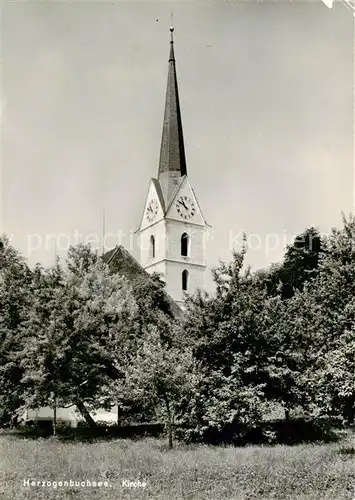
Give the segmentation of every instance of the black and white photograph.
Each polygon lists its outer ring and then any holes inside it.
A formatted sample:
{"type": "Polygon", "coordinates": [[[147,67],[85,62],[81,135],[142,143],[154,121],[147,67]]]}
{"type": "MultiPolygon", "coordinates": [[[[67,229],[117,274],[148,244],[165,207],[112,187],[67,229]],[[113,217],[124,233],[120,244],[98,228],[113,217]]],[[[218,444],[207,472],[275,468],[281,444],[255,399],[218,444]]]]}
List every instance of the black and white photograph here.
{"type": "Polygon", "coordinates": [[[0,497],[5,500],[221,500],[355,500],[355,167],[354,154],[355,0],[141,0],[0,0],[1,193],[0,214],[0,497]]]}

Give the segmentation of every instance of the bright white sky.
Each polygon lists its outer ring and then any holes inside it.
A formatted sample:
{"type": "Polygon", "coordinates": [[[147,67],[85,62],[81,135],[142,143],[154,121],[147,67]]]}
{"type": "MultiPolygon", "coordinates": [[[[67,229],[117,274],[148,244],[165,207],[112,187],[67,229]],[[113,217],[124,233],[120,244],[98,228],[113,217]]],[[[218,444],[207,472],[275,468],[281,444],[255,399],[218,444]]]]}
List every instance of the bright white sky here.
{"type": "Polygon", "coordinates": [[[120,242],[137,257],[137,248],[131,248],[130,232],[138,227],[150,178],[157,173],[168,65],[170,10],[174,9],[175,47],[189,177],[207,221],[213,228],[207,250],[207,265],[213,266],[221,259],[230,260],[234,237],[244,230],[251,236],[248,261],[255,269],[281,259],[286,242],[312,224],[324,232],[341,225],[341,210],[348,214],[354,207],[354,119],[353,108],[354,68],[354,18],[338,3],[330,10],[321,2],[266,3],[252,2],[131,2],[123,3],[78,2],[72,3],[5,3],[3,8],[2,63],[2,231],[13,236],[13,243],[28,259],[31,266],[38,261],[45,265],[52,263],[54,252],[53,238],[46,242],[46,235],[60,235],[57,246],[58,253],[64,255],[68,240],[75,244],[78,233],[102,236],[102,210],[106,210],[106,233],[121,234],[121,238],[107,240],[108,248],[120,242]],[[272,250],[266,244],[269,235],[276,249],[272,250]]]}

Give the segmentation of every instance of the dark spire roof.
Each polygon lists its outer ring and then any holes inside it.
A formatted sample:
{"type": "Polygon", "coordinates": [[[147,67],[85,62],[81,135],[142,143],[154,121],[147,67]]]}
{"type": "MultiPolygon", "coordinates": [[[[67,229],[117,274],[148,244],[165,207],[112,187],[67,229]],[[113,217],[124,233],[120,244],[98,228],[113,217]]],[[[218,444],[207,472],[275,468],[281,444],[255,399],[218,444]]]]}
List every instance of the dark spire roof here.
{"type": "Polygon", "coordinates": [[[168,202],[176,186],[179,182],[179,178],[187,174],[181,115],[176,72],[173,35],[174,28],[170,28],[171,35],[168,76],[163,127],[158,176],[166,203],[168,202]]]}

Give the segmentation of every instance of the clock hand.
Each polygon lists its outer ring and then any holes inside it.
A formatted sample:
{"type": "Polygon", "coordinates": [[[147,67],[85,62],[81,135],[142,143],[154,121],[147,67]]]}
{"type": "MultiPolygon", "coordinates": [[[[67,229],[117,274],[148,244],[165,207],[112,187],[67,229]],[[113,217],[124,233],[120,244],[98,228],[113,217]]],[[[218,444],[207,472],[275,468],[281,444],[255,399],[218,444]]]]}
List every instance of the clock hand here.
{"type": "Polygon", "coordinates": [[[183,200],[179,200],[180,204],[184,206],[187,211],[188,209],[188,208],[184,202],[183,200]]]}

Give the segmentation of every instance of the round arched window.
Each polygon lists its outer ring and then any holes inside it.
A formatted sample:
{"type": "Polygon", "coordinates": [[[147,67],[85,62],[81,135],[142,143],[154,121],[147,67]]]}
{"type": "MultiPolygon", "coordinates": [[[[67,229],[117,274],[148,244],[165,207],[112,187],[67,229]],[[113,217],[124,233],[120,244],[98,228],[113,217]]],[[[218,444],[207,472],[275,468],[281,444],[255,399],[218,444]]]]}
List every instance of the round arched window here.
{"type": "Polygon", "coordinates": [[[189,274],[187,270],[184,270],[182,273],[182,289],[183,291],[187,291],[188,285],[188,280],[189,274]]]}
{"type": "Polygon", "coordinates": [[[189,237],[187,233],[183,233],[181,237],[181,256],[188,256],[188,251],[189,237]]]}
{"type": "Polygon", "coordinates": [[[153,235],[150,236],[150,240],[149,257],[151,258],[155,258],[155,239],[153,235]]]}

